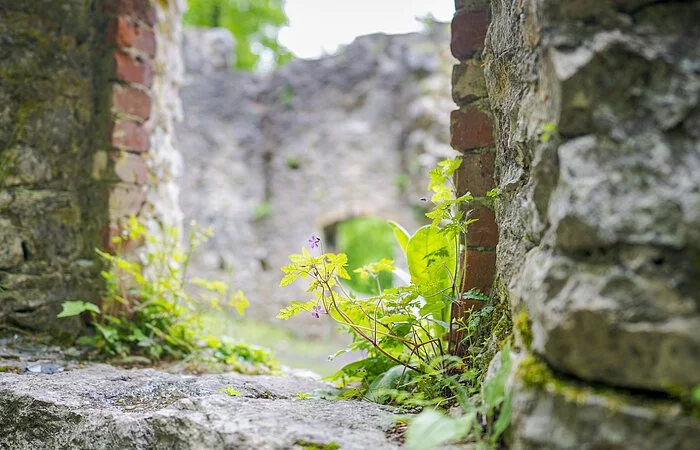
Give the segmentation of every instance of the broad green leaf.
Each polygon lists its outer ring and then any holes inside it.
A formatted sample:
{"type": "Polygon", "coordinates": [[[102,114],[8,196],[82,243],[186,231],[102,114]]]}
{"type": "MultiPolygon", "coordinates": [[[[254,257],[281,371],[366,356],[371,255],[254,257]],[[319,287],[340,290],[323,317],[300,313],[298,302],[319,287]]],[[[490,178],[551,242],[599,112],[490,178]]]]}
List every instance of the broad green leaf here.
{"type": "Polygon", "coordinates": [[[493,443],[497,442],[499,438],[508,427],[509,426],[512,412],[512,397],[510,394],[506,394],[506,398],[505,398],[498,417],[494,425],[494,430],[492,438],[493,443]]]}
{"type": "Polygon", "coordinates": [[[66,301],[62,303],[63,310],[56,316],[59,318],[67,317],[71,317],[79,315],[84,312],[89,311],[96,313],[100,313],[100,310],[98,306],[92,303],[81,301],[66,301]]]}
{"type": "Polygon", "coordinates": [[[452,236],[441,233],[439,228],[433,227],[428,225],[421,228],[411,237],[407,245],[407,256],[411,282],[416,285],[427,302],[435,301],[435,297],[441,302],[440,298],[436,294],[451,287],[452,283],[452,274],[455,270],[456,258],[455,240],[452,236]]]}
{"type": "Polygon", "coordinates": [[[435,410],[429,409],[424,411],[409,422],[406,432],[406,450],[431,450],[439,447],[444,444],[458,441],[465,437],[469,431],[473,417],[472,415],[466,415],[461,417],[453,418],[445,415],[435,410]]]}
{"type": "Polygon", "coordinates": [[[392,227],[395,237],[404,253],[406,255],[406,249],[408,242],[410,238],[410,234],[400,225],[396,222],[389,220],[388,223],[392,227]]]}
{"type": "Polygon", "coordinates": [[[387,392],[398,388],[398,384],[402,378],[405,379],[408,374],[408,369],[400,365],[396,365],[380,375],[374,380],[367,390],[365,398],[371,401],[379,403],[384,403],[388,398],[387,392]]]}

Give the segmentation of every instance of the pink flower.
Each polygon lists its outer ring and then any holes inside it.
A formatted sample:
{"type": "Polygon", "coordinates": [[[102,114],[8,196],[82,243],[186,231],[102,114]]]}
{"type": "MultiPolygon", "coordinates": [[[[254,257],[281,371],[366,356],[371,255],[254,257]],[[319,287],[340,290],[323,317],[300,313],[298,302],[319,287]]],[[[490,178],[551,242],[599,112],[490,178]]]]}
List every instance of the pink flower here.
{"type": "Polygon", "coordinates": [[[308,242],[311,249],[318,248],[321,240],[320,238],[314,235],[312,235],[308,242]]]}
{"type": "Polygon", "coordinates": [[[311,315],[316,318],[320,318],[320,314],[328,314],[324,307],[319,305],[317,305],[312,308],[311,315]]]}

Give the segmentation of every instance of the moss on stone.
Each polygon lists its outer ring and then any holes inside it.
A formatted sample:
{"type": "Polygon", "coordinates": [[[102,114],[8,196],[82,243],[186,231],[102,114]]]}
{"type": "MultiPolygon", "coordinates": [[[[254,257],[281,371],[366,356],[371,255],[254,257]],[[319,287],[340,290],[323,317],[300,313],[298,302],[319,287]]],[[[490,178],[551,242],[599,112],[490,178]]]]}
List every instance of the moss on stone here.
{"type": "Polygon", "coordinates": [[[533,337],[532,333],[531,324],[528,313],[523,309],[518,315],[515,321],[514,325],[518,332],[523,344],[527,350],[531,349],[533,337]]]}
{"type": "Polygon", "coordinates": [[[295,442],[295,446],[299,446],[304,450],[337,450],[341,448],[339,444],[335,442],[326,443],[326,444],[322,443],[318,443],[304,440],[299,440],[295,442]]]}
{"type": "Polygon", "coordinates": [[[564,397],[567,401],[578,404],[585,404],[593,395],[601,399],[604,406],[612,413],[618,412],[626,406],[650,408],[659,413],[672,415],[680,407],[684,415],[695,418],[700,420],[700,406],[691,401],[689,394],[684,399],[668,392],[668,397],[660,397],[664,394],[647,394],[633,393],[623,388],[614,388],[598,384],[590,384],[558,375],[544,362],[530,353],[520,361],[517,369],[516,376],[526,387],[550,392],[564,397]]]}

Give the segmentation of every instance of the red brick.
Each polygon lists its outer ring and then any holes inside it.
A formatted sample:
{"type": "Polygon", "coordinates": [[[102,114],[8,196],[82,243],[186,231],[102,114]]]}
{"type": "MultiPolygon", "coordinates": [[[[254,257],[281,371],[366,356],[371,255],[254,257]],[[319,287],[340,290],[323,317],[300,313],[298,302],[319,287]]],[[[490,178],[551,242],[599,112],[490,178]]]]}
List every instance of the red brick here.
{"type": "Polygon", "coordinates": [[[156,37],[153,30],[134,23],[124,16],[119,16],[111,21],[106,36],[107,42],[122,48],[134,48],[148,55],[150,58],[154,58],[156,53],[156,37]]]}
{"type": "Polygon", "coordinates": [[[141,210],[147,199],[147,187],[129,184],[118,184],[110,188],[109,197],[109,218],[113,221],[127,217],[131,215],[137,215],[141,210]]]}
{"type": "Polygon", "coordinates": [[[141,121],[145,121],[150,117],[151,107],[151,99],[149,95],[143,91],[132,87],[115,84],[112,91],[112,112],[118,115],[125,115],[130,116],[141,121]]]}
{"type": "Polygon", "coordinates": [[[116,51],[114,54],[115,68],[115,75],[118,80],[126,82],[140,84],[146,87],[151,87],[153,82],[153,70],[150,63],[145,61],[142,61],[127,53],[120,51],[116,51]]]}
{"type": "Polygon", "coordinates": [[[452,21],[451,51],[454,57],[461,61],[468,59],[478,52],[483,50],[486,34],[490,20],[488,8],[470,10],[466,9],[459,10],[455,15],[452,21]]]}
{"type": "Polygon", "coordinates": [[[111,157],[114,162],[114,171],[118,179],[124,182],[136,184],[146,184],[148,180],[149,171],[146,159],[139,155],[126,152],[112,152],[111,157]]]}
{"type": "Polygon", "coordinates": [[[463,283],[463,291],[467,291],[474,288],[478,289],[484,293],[489,293],[491,289],[495,275],[496,253],[490,251],[468,250],[467,255],[466,277],[463,283]]]}
{"type": "Polygon", "coordinates": [[[140,152],[147,151],[150,149],[150,135],[146,129],[141,124],[127,120],[118,120],[114,125],[111,135],[111,140],[113,147],[140,152]]]}
{"type": "Polygon", "coordinates": [[[450,129],[451,135],[451,146],[457,150],[464,151],[492,145],[494,142],[492,122],[491,118],[485,113],[477,109],[470,109],[466,110],[456,110],[451,113],[450,129]]]}
{"type": "Polygon", "coordinates": [[[468,226],[467,242],[468,246],[495,248],[498,243],[498,230],[495,219],[495,214],[488,207],[478,207],[470,213],[470,218],[477,219],[477,221],[468,226]]]}
{"type": "Polygon", "coordinates": [[[463,155],[462,159],[462,163],[457,173],[457,190],[460,195],[469,192],[475,197],[482,197],[495,186],[494,176],[495,162],[495,152],[486,152],[488,153],[468,154],[463,155]]]}
{"type": "Polygon", "coordinates": [[[138,21],[142,21],[151,26],[155,25],[156,21],[156,12],[153,4],[151,0],[105,0],[103,7],[104,13],[127,16],[138,21]]]}

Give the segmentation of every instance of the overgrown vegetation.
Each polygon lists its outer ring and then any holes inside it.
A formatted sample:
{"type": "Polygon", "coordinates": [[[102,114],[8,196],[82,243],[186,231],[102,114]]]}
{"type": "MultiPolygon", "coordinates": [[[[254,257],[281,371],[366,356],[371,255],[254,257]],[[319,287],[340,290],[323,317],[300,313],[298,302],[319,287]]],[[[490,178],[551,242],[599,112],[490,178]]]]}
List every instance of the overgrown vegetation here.
{"type": "Polygon", "coordinates": [[[189,263],[195,249],[213,234],[210,229],[202,229],[193,224],[187,240],[187,246],[183,246],[178,229],[164,226],[155,231],[150,231],[132,216],[121,236],[114,237],[112,243],[116,250],[114,254],[96,250],[107,267],[101,274],[105,282],[105,292],[97,304],[81,300],[65,301],[59,317],[69,317],[85,314],[94,330],[93,334],[80,337],[79,343],[93,347],[96,355],[111,358],[133,355],[145,356],[152,361],[181,359],[224,364],[230,369],[248,373],[270,372],[276,370],[277,366],[269,351],[229,339],[208,335],[201,324],[203,306],[220,311],[225,308],[236,310],[241,316],[249,303],[241,290],[233,289],[224,282],[188,276],[189,263]]]}
{"type": "Polygon", "coordinates": [[[235,68],[242,70],[252,70],[260,67],[261,60],[268,59],[276,66],[282,65],[293,58],[293,54],[278,41],[279,30],[289,22],[284,9],[284,0],[188,0],[188,9],[184,16],[185,24],[203,27],[222,27],[230,30],[235,39],[235,68]]]}
{"type": "Polygon", "coordinates": [[[430,172],[433,209],[425,215],[433,221],[412,235],[395,223],[391,223],[395,236],[406,258],[409,274],[396,268],[393,260],[384,258],[357,268],[352,272],[376,286],[376,292],[368,297],[359,296],[342,281],[351,279],[348,255],[341,253],[326,253],[319,237],[311,236],[309,248],[289,257],[292,263],[282,268],[285,274],[281,286],[308,279],[308,291],[314,296],[311,300],[292,303],[278,314],[279,319],[288,319],[303,312],[309,313],[316,318],[329,317],[349,331],[353,338],[352,344],[335,355],[350,351],[364,352],[367,357],[347,365],[330,378],[347,387],[341,398],[363,398],[377,402],[408,406],[462,406],[462,416],[454,419],[429,408],[411,422],[406,443],[412,449],[432,448],[444,442],[467,438],[485,448],[495,448],[508,423],[510,401],[505,389],[505,378],[510,366],[510,350],[507,344],[501,352],[501,370],[481,388],[482,373],[469,355],[465,358],[451,354],[451,349],[470,344],[482,318],[480,314],[466,314],[467,319],[452,316],[452,304],[464,300],[489,300],[482,292],[462,289],[466,269],[463,258],[459,257],[465,247],[468,227],[473,222],[466,213],[466,203],[474,200],[469,193],[457,197],[453,177],[462,159],[440,161],[437,168],[430,172]],[[404,282],[402,286],[386,287],[382,282],[381,274],[391,274],[404,282]],[[429,430],[443,430],[438,433],[428,433],[429,430]]]}

